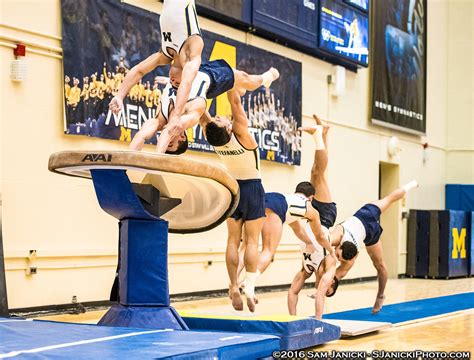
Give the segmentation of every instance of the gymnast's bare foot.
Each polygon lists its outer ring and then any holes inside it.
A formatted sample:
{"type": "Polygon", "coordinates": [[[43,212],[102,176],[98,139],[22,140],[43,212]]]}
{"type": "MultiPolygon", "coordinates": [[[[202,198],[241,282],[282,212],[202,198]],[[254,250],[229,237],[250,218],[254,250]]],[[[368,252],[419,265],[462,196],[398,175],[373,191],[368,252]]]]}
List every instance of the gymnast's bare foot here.
{"type": "Polygon", "coordinates": [[[243,289],[243,293],[245,296],[247,300],[247,307],[249,308],[250,312],[255,312],[255,308],[257,303],[258,305],[258,300],[255,295],[254,289],[249,289],[248,287],[243,289]]]}
{"type": "Polygon", "coordinates": [[[385,299],[385,295],[383,293],[382,295],[378,295],[376,299],[375,303],[372,310],[372,314],[376,314],[377,313],[381,310],[385,299]]]}
{"type": "Polygon", "coordinates": [[[313,114],[313,117],[317,124],[317,125],[321,125],[323,128],[323,135],[325,135],[328,131],[330,129],[330,125],[326,122],[322,120],[315,114],[313,114]]]}
{"type": "Polygon", "coordinates": [[[250,312],[255,312],[256,304],[258,304],[258,300],[254,297],[247,297],[247,306],[250,312]]]}
{"type": "Polygon", "coordinates": [[[233,289],[229,291],[230,295],[230,299],[232,300],[232,305],[234,309],[238,311],[242,311],[243,309],[243,301],[242,301],[240,292],[237,287],[237,289],[233,289]]]}

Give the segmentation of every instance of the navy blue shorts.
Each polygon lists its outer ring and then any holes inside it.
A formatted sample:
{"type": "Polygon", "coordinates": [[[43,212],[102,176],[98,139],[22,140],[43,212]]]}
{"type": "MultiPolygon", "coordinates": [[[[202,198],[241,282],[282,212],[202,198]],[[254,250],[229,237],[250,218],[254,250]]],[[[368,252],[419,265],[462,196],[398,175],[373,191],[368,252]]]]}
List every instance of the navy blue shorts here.
{"type": "Polygon", "coordinates": [[[380,224],[380,219],[381,211],[379,207],[373,204],[366,204],[353,215],[363,223],[366,233],[366,237],[363,243],[367,246],[375,245],[378,242],[383,231],[383,229],[380,224]]]}
{"type": "Polygon", "coordinates": [[[249,180],[237,180],[240,188],[240,198],[238,206],[234,213],[230,216],[234,219],[246,221],[253,220],[265,217],[265,192],[262,183],[260,179],[253,179],[249,180]]]}
{"type": "Polygon", "coordinates": [[[210,84],[206,96],[208,99],[212,99],[230,90],[234,87],[234,74],[233,70],[228,63],[224,60],[221,59],[208,62],[201,65],[199,71],[207,74],[210,78],[210,84]]]}
{"type": "Polygon", "coordinates": [[[265,208],[267,208],[271,210],[279,216],[283,224],[284,222],[285,224],[286,217],[286,213],[288,209],[288,205],[285,196],[279,193],[271,192],[265,194],[265,208]]]}
{"type": "Polygon", "coordinates": [[[333,202],[329,203],[323,202],[313,199],[311,203],[314,208],[319,212],[321,224],[327,228],[333,227],[335,223],[337,216],[337,205],[333,202]]]}

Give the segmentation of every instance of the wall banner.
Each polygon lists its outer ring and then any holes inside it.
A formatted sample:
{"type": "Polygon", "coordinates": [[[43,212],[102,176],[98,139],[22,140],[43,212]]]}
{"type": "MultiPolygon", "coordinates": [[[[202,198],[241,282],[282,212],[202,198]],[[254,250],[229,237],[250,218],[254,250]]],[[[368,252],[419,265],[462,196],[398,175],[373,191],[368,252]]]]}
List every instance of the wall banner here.
{"type": "Polygon", "coordinates": [[[371,71],[372,85],[372,123],[393,128],[412,133],[422,134],[426,133],[426,91],[427,27],[427,0],[385,0],[383,1],[373,1],[373,38],[371,71]]]}
{"type": "MultiPolygon", "coordinates": [[[[62,0],[62,33],[63,37],[65,113],[64,127],[65,133],[125,141],[129,141],[147,119],[154,116],[159,109],[161,93],[169,67],[160,67],[145,76],[141,82],[133,87],[125,100],[124,111],[116,117],[108,109],[108,104],[118,89],[127,71],[153,53],[159,51],[161,40],[159,24],[159,15],[116,0],[62,0]]],[[[267,92],[263,87],[245,95],[242,100],[249,118],[249,126],[259,145],[262,159],[294,165],[300,165],[301,134],[296,130],[301,126],[302,72],[301,63],[249,45],[203,30],[204,43],[203,62],[223,58],[232,66],[252,74],[262,73],[272,66],[278,68],[282,75],[267,92]]],[[[200,126],[188,131],[191,149],[201,151],[212,151],[212,147],[205,141],[200,126]]],[[[225,94],[208,102],[211,114],[229,115],[230,108],[225,94]]],[[[156,137],[149,142],[156,145],[156,137]]]]}

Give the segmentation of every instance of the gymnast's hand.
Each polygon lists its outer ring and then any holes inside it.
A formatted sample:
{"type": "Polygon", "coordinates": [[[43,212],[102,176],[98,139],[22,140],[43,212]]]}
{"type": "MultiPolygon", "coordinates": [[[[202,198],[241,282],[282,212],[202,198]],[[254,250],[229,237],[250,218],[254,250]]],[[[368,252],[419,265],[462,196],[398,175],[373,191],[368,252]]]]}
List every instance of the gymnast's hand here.
{"type": "Polygon", "coordinates": [[[118,96],[114,96],[109,105],[110,112],[111,110],[113,114],[118,115],[121,110],[123,107],[123,99],[118,96]]]}
{"type": "Polygon", "coordinates": [[[169,137],[173,139],[180,136],[186,129],[183,125],[183,124],[178,121],[174,123],[168,123],[167,128],[166,126],[169,135],[171,136],[169,137]]]}
{"type": "Polygon", "coordinates": [[[316,249],[314,245],[312,244],[306,244],[305,253],[311,254],[317,251],[316,250],[316,249]]]}

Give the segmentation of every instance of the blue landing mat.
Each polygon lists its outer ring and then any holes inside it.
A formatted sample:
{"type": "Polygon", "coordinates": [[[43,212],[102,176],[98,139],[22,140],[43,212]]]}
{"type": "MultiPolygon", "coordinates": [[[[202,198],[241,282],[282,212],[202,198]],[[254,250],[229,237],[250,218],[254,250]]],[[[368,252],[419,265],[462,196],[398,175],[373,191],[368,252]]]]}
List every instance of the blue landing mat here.
{"type": "Polygon", "coordinates": [[[279,339],[273,336],[232,333],[219,333],[175,330],[155,330],[111,327],[91,325],[61,323],[45,321],[25,321],[0,318],[0,359],[7,358],[35,359],[39,358],[58,359],[187,359],[253,359],[271,356],[272,352],[279,349],[279,339]]]}
{"type": "Polygon", "coordinates": [[[341,335],[340,327],[320,321],[313,318],[307,317],[284,315],[267,315],[263,316],[246,314],[238,315],[220,314],[184,311],[178,311],[183,319],[191,330],[210,331],[219,331],[234,332],[250,334],[252,333],[278,336],[280,339],[280,350],[297,350],[315,346],[339,339],[341,335]]]}
{"type": "Polygon", "coordinates": [[[474,308],[474,292],[460,294],[419,300],[400,303],[388,305],[384,305],[381,311],[373,316],[371,313],[372,308],[366,308],[348,311],[333,313],[324,315],[324,319],[356,320],[365,321],[388,322],[393,324],[406,322],[415,320],[444,314],[474,308]]]}

